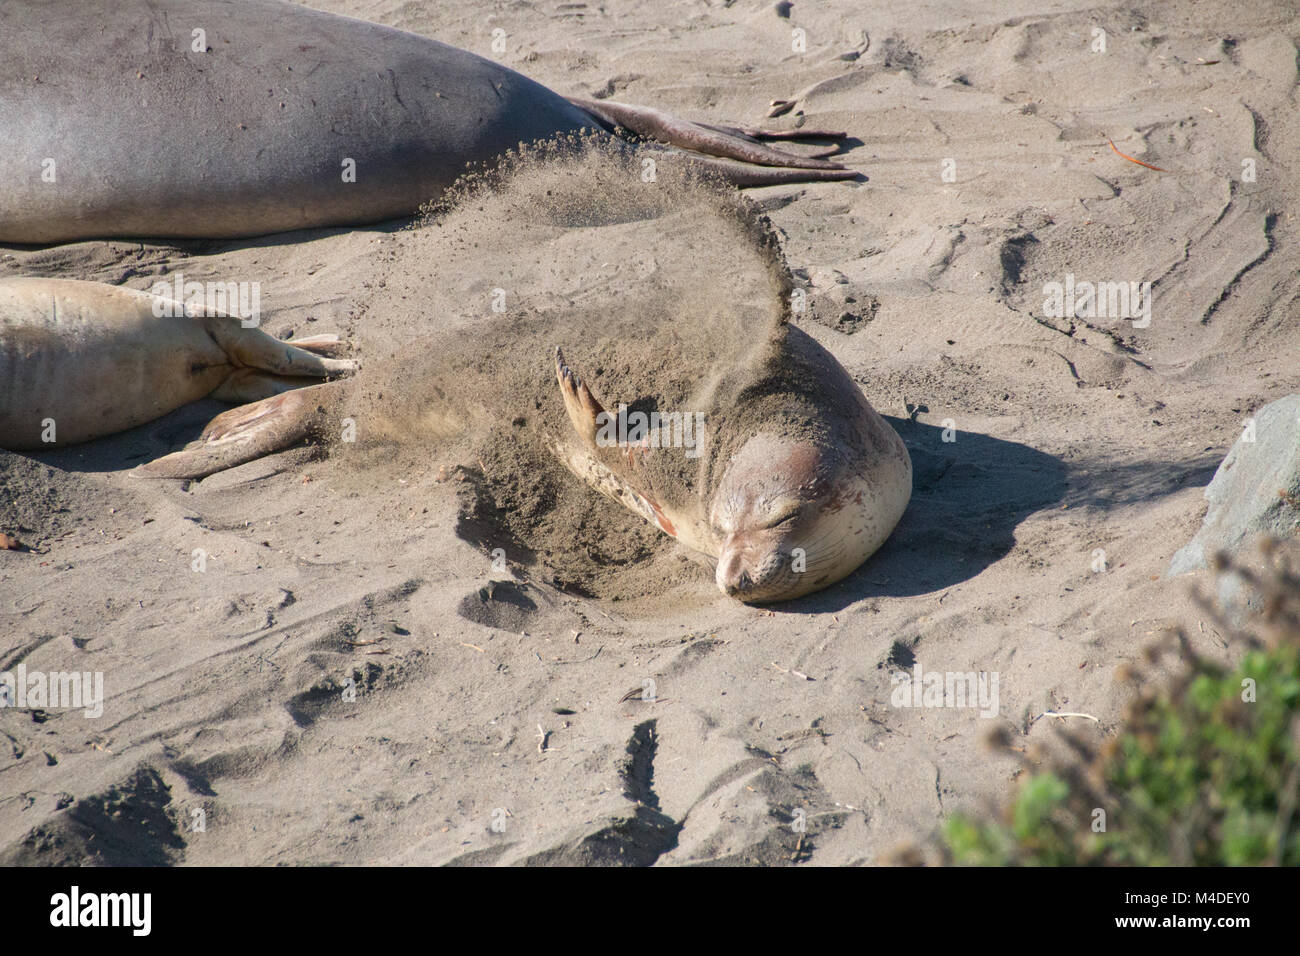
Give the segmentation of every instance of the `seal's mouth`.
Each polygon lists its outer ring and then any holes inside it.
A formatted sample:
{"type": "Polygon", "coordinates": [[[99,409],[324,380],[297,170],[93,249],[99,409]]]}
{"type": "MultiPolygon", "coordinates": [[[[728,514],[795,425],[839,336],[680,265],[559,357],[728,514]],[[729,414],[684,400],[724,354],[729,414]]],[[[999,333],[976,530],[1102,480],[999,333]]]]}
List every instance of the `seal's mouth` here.
{"type": "Polygon", "coordinates": [[[715,574],[715,580],[720,590],[727,596],[746,603],[765,603],[787,599],[795,588],[797,576],[792,569],[794,559],[792,555],[784,554],[778,549],[771,549],[766,554],[756,555],[740,549],[724,551],[720,557],[715,574]]]}
{"type": "Polygon", "coordinates": [[[755,549],[732,536],[724,546],[720,555],[715,574],[715,580],[720,590],[727,596],[749,603],[761,602],[765,596],[774,592],[779,594],[788,577],[794,576],[790,573],[791,557],[774,548],[767,549],[765,553],[755,553],[755,549]]]}
{"type": "Polygon", "coordinates": [[[715,574],[715,582],[724,595],[748,604],[765,604],[793,599],[819,589],[829,583],[832,576],[830,572],[840,550],[834,534],[821,534],[816,543],[811,540],[816,535],[797,535],[783,536],[775,541],[747,541],[735,534],[722,545],[715,574]],[[809,547],[800,547],[801,542],[809,547]]]}

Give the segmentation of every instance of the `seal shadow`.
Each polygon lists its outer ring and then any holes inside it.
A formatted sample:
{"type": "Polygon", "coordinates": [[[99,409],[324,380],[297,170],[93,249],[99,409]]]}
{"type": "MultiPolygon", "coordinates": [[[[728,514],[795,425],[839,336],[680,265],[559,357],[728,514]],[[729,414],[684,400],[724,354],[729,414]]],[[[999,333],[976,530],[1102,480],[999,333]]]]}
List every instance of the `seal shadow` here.
{"type": "Polygon", "coordinates": [[[207,397],[180,407],[156,419],[126,430],[74,445],[57,446],[48,450],[31,450],[15,453],[67,472],[92,473],[123,472],[177,450],[198,437],[210,419],[236,406],[207,397]]]}
{"type": "MultiPolygon", "coordinates": [[[[43,243],[0,243],[0,253],[9,252],[15,261],[4,265],[6,274],[82,278],[76,274],[64,275],[64,265],[79,249],[110,244],[115,247],[139,247],[166,256],[198,258],[247,249],[295,246],[321,239],[358,232],[396,234],[420,219],[419,212],[409,215],[353,225],[315,226],[257,236],[214,238],[189,238],[157,236],[105,237],[43,243]]],[[[144,274],[160,282],[168,276],[127,265],[118,281],[144,274]]]]}
{"type": "Polygon", "coordinates": [[[913,493],[904,517],[883,547],[843,582],[793,601],[771,605],[770,610],[803,613],[837,611],[859,600],[877,597],[906,597],[935,592],[972,578],[1013,550],[1016,526],[1032,513],[1062,501],[1067,491],[1067,466],[1060,459],[1025,445],[969,431],[950,432],[948,442],[943,428],[906,419],[883,416],[904,440],[913,463],[913,493]]]}

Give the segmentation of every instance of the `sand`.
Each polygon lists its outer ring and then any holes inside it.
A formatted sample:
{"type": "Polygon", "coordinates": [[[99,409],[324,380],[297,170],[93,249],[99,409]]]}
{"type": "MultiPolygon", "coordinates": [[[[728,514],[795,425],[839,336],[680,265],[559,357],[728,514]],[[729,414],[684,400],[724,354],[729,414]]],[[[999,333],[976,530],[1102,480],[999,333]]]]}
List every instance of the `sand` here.
{"type": "MultiPolygon", "coordinates": [[[[787,21],[768,2],[503,6],[317,0],[317,6],[419,32],[490,56],[494,28],[507,31],[501,61],[560,91],[640,102],[711,121],[760,122],[770,101],[795,96],[809,123],[851,131],[846,161],[870,180],[750,191],[770,218],[809,308],[794,321],[833,353],[907,442],[917,474],[912,504],[887,546],[841,585],[784,606],[748,609],[718,595],[708,569],[632,514],[541,467],[507,440],[510,421],[470,441],[405,442],[386,460],[298,449],[193,483],[134,481],[128,468],[180,446],[225,406],[205,401],[122,435],[40,456],[0,453],[0,528],[29,547],[0,553],[0,670],[103,672],[105,712],[0,709],[0,856],[21,863],[873,863],[957,809],[979,807],[1010,792],[1017,766],[981,748],[988,727],[1005,726],[1019,747],[1053,732],[1045,710],[1091,713],[1076,729],[1112,733],[1126,695],[1112,674],[1162,627],[1181,622],[1202,654],[1234,656],[1190,596],[1208,576],[1164,579],[1169,557],[1192,537],[1204,514],[1203,487],[1255,408],[1300,389],[1296,268],[1296,25],[1286,4],[941,3],[920,8],[795,3],[787,21]],[[1045,285],[1076,280],[1153,283],[1152,321],[1054,318],[1044,307],[1045,285]],[[998,674],[998,709],[898,707],[890,674],[920,664],[926,671],[998,674]],[[806,51],[791,51],[792,27],[805,30],[806,51]]],[[[0,274],[90,278],[147,290],[161,276],[258,278],[267,330],[280,335],[341,331],[370,347],[388,319],[377,318],[411,235],[402,221],[370,229],[305,231],[264,240],[174,244],[111,241],[0,250],[0,274]]],[[[618,289],[592,283],[578,313],[618,308],[618,289]]],[[[670,259],[680,235],[645,253],[670,259]]]]}

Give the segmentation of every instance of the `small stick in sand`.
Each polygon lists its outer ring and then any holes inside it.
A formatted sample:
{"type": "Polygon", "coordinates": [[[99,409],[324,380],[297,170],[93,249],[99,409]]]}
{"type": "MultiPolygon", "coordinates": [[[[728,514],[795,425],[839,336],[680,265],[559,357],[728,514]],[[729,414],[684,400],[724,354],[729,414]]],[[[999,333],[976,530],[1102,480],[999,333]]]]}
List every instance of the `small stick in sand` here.
{"type": "Polygon", "coordinates": [[[1099,719],[1092,715],[1084,713],[1074,712],[1057,712],[1047,711],[1040,715],[1040,717],[1045,717],[1067,718],[1074,717],[1088,719],[1099,723],[1099,719]]]}
{"type": "Polygon", "coordinates": [[[1127,155],[1118,150],[1112,141],[1108,139],[1108,143],[1114,152],[1122,158],[1136,164],[1152,170],[1164,172],[1169,171],[1164,169],[1142,161],[1127,155]]]}
{"type": "MultiPolygon", "coordinates": [[[[551,663],[561,665],[566,665],[584,663],[593,660],[599,656],[603,650],[603,644],[594,653],[587,657],[571,660],[554,659],[551,663]]],[[[539,656],[539,661],[541,660],[539,656]]]]}
{"type": "Polygon", "coordinates": [[[770,662],[772,666],[783,673],[796,676],[806,681],[812,681],[815,679],[800,671],[791,669],[787,669],[774,662],[770,662]]]}

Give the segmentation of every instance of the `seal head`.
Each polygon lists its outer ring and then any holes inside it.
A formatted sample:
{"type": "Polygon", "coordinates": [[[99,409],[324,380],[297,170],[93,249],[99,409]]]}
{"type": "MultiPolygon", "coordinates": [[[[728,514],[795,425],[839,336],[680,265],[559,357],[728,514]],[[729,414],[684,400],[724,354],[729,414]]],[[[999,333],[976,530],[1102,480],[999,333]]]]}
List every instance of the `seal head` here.
{"type": "Polygon", "coordinates": [[[792,599],[825,587],[846,577],[883,543],[901,516],[910,495],[911,463],[900,440],[889,430],[897,443],[875,462],[852,461],[836,448],[761,433],[749,439],[733,457],[713,495],[708,519],[717,551],[716,584],[724,594],[750,604],[792,599]]]}

